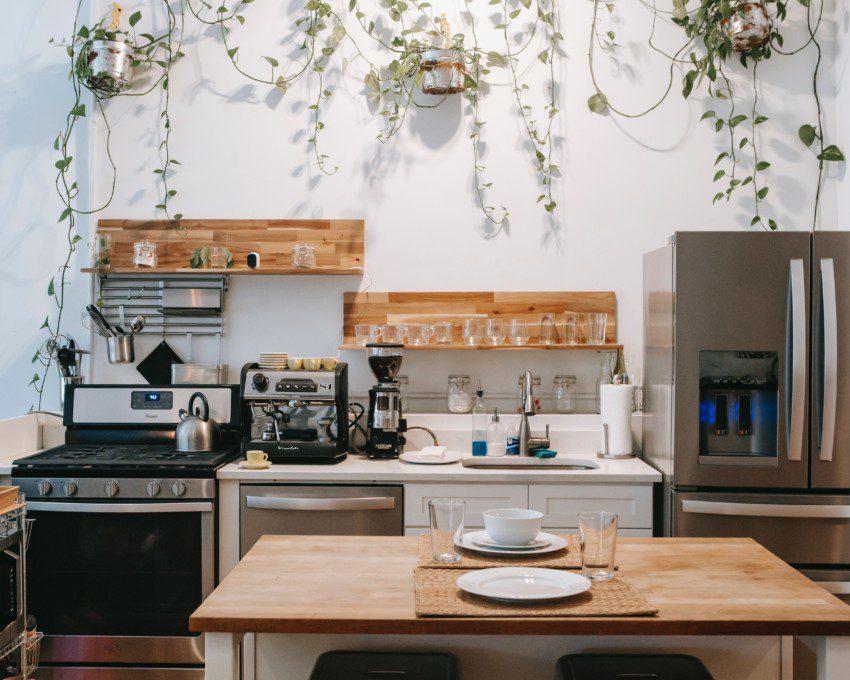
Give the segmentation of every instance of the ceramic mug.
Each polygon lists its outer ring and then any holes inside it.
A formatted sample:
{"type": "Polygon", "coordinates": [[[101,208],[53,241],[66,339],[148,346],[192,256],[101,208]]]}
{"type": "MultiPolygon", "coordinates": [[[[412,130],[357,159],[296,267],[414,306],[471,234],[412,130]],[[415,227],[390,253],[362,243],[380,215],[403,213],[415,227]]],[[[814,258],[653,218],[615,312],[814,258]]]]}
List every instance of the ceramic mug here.
{"type": "Polygon", "coordinates": [[[301,370],[303,366],[304,359],[299,357],[288,357],[287,362],[287,367],[291,370],[301,370]]]}
{"type": "Polygon", "coordinates": [[[322,359],[318,357],[312,357],[308,358],[303,358],[303,365],[305,370],[312,371],[316,371],[320,369],[322,365],[322,359]]]}
{"type": "Polygon", "coordinates": [[[321,360],[321,367],[326,370],[334,370],[338,364],[338,359],[333,357],[323,357],[321,360]]]}
{"type": "Polygon", "coordinates": [[[247,463],[254,465],[259,465],[264,463],[268,461],[268,455],[266,452],[259,450],[248,450],[245,455],[247,463]]]}

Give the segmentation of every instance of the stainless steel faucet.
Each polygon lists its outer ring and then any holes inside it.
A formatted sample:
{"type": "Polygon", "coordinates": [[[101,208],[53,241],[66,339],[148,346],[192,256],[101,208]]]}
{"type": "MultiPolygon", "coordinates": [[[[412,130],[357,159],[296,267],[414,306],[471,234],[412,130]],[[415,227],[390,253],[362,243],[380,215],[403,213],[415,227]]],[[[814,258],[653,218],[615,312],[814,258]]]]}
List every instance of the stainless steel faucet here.
{"type": "Polygon", "coordinates": [[[528,417],[535,415],[535,405],[533,393],[533,377],[530,370],[526,370],[521,378],[521,421],[519,429],[518,446],[520,456],[531,456],[531,449],[544,448],[549,448],[551,444],[549,436],[549,424],[546,425],[545,436],[536,435],[531,431],[528,417]]]}

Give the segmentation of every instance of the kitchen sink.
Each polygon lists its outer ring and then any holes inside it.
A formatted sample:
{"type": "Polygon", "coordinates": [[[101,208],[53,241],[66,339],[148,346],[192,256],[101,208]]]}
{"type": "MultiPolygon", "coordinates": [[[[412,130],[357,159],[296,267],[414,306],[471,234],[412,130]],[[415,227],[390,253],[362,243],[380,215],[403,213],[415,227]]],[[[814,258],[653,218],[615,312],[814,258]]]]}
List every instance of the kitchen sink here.
{"type": "Polygon", "coordinates": [[[462,463],[464,467],[494,469],[514,469],[541,468],[565,470],[580,471],[599,469],[598,463],[592,460],[567,458],[544,458],[512,456],[508,457],[491,457],[479,456],[463,458],[462,463]]]}

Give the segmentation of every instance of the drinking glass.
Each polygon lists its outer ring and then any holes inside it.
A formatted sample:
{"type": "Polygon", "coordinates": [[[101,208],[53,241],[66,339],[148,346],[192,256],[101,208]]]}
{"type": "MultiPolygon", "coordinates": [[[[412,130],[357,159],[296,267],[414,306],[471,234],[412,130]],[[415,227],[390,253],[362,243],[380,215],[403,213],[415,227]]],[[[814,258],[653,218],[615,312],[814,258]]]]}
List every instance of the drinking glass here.
{"type": "Polygon", "coordinates": [[[477,345],[481,340],[483,336],[482,324],[480,319],[476,318],[467,318],[463,324],[463,339],[465,344],[470,345],[477,345]]]}
{"type": "Polygon", "coordinates": [[[460,561],[462,553],[460,545],[463,536],[465,504],[463,500],[449,498],[429,500],[430,529],[432,550],[432,556],[435,561],[448,563],[460,561]]]}
{"type": "Polygon", "coordinates": [[[432,325],[423,323],[411,323],[405,325],[405,332],[406,332],[409,344],[417,346],[428,344],[430,338],[434,332],[434,328],[432,325]]]}
{"type": "Polygon", "coordinates": [[[435,341],[439,344],[451,344],[453,341],[453,322],[449,321],[440,321],[435,324],[435,341]]]}
{"type": "Polygon", "coordinates": [[[596,512],[580,512],[578,516],[583,574],[590,579],[596,581],[605,581],[614,578],[618,516],[613,513],[602,511],[596,512]]]}
{"type": "Polygon", "coordinates": [[[404,333],[404,328],[402,325],[394,324],[386,324],[381,327],[382,342],[393,344],[400,343],[403,341],[404,333]]]}
{"type": "Polygon", "coordinates": [[[506,336],[505,325],[503,319],[488,319],[486,326],[486,335],[488,342],[492,345],[499,345],[503,343],[506,336]]]}
{"type": "Polygon", "coordinates": [[[579,315],[575,312],[565,311],[564,332],[564,340],[565,344],[575,345],[579,343],[579,315]]]}
{"type": "Polygon", "coordinates": [[[587,313],[587,340],[589,344],[598,345],[605,344],[607,325],[607,313],[587,313]]]}
{"type": "Polygon", "coordinates": [[[380,326],[373,324],[355,324],[356,342],[359,345],[365,345],[369,343],[377,343],[380,335],[380,326]]]}
{"type": "Polygon", "coordinates": [[[513,345],[521,346],[527,344],[530,338],[527,321],[521,319],[513,319],[510,324],[510,339],[513,345]]]}
{"type": "Polygon", "coordinates": [[[557,335],[555,323],[555,313],[542,313],[539,318],[540,331],[539,334],[539,343],[543,345],[551,345],[557,343],[557,335]]]}
{"type": "Polygon", "coordinates": [[[223,246],[210,246],[210,266],[213,268],[227,268],[228,253],[228,249],[223,246]]]}

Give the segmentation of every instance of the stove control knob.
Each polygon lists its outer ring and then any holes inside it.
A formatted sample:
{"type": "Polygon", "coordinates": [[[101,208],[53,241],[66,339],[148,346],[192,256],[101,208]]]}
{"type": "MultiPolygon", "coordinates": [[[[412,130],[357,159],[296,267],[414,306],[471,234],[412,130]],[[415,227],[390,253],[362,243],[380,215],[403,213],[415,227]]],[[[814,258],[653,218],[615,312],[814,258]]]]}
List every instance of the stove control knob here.
{"type": "Polygon", "coordinates": [[[75,495],[78,489],[77,483],[71,480],[69,480],[63,483],[63,490],[66,496],[71,496],[75,495]]]}
{"type": "Polygon", "coordinates": [[[105,494],[109,497],[113,497],[117,495],[120,488],[118,483],[114,481],[110,481],[105,484],[104,489],[105,494]]]}
{"type": "Polygon", "coordinates": [[[157,496],[161,492],[161,487],[160,483],[155,481],[150,481],[146,487],[146,491],[148,496],[153,497],[157,496]]]}
{"type": "Polygon", "coordinates": [[[269,380],[265,375],[261,373],[256,373],[252,379],[252,383],[255,389],[259,392],[265,392],[268,388],[269,384],[269,380]]]}
{"type": "Polygon", "coordinates": [[[172,491],[175,496],[183,496],[186,492],[187,488],[185,483],[181,481],[176,481],[172,487],[172,491]]]}
{"type": "Polygon", "coordinates": [[[37,483],[37,488],[38,494],[44,496],[49,495],[52,491],[52,485],[50,481],[46,480],[42,480],[37,483]]]}

